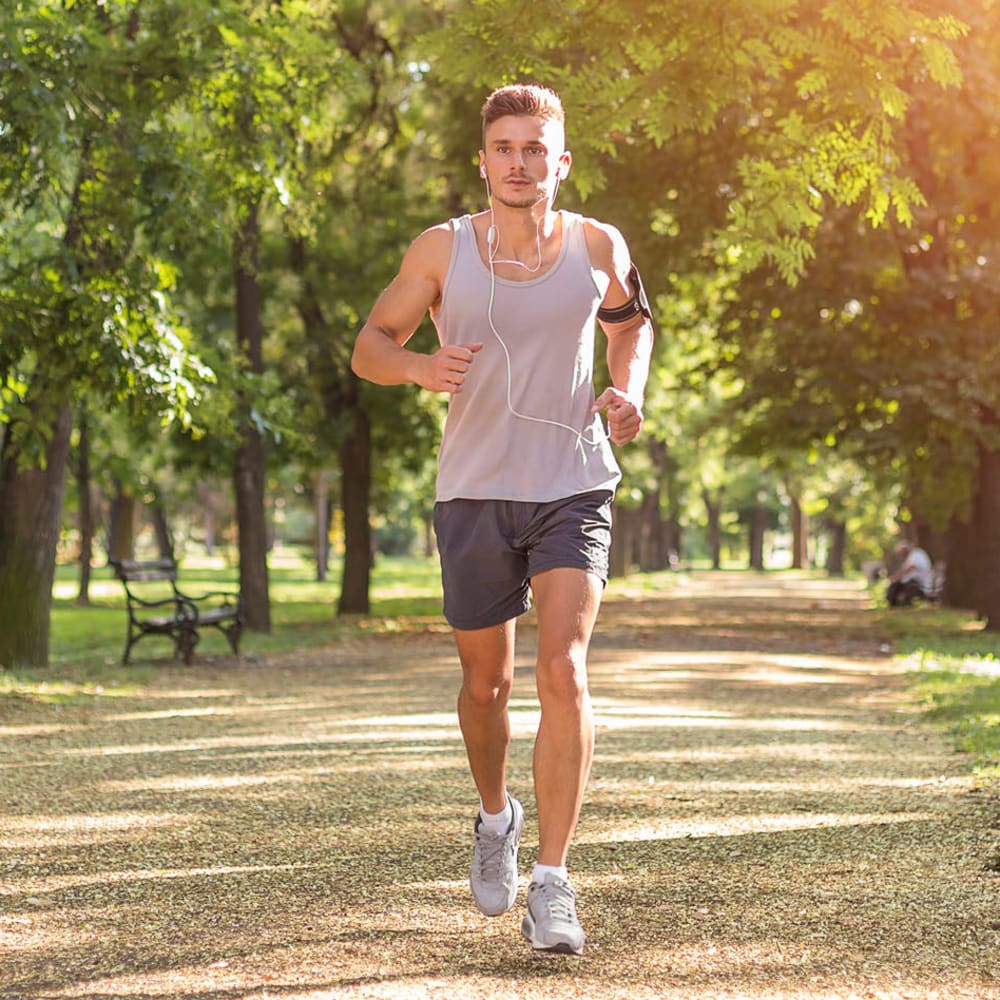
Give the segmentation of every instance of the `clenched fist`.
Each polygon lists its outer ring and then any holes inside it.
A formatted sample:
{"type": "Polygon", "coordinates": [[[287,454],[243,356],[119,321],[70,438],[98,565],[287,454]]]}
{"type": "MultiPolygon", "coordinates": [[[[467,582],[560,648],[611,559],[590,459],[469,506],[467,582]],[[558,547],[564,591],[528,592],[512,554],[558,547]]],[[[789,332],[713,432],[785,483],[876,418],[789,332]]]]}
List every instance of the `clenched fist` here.
{"type": "Polygon", "coordinates": [[[643,419],[641,408],[623,392],[613,387],[608,387],[595,401],[592,412],[597,413],[606,410],[610,439],[613,444],[620,445],[634,440],[641,430],[643,419]]]}
{"type": "Polygon", "coordinates": [[[422,387],[431,391],[453,394],[460,392],[474,357],[483,347],[482,343],[464,345],[444,345],[433,354],[424,357],[424,364],[417,381],[422,387]]]}

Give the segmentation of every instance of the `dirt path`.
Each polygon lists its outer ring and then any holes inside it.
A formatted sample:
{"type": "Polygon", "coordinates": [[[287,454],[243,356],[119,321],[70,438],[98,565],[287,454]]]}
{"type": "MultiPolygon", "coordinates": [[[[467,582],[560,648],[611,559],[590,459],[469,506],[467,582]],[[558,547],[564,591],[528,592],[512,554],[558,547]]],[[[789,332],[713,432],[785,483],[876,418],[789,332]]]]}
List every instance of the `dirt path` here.
{"type": "MultiPolygon", "coordinates": [[[[0,997],[196,1000],[365,998],[933,998],[1000,998],[1000,878],[985,869],[999,838],[995,797],[974,787],[964,760],[906,709],[902,678],[866,619],[863,594],[852,584],[705,574],[690,578],[667,598],[608,602],[591,660],[592,687],[599,724],[598,756],[571,866],[589,942],[583,959],[535,957],[518,935],[524,897],[510,914],[489,921],[472,908],[466,881],[474,801],[453,710],[457,673],[449,637],[433,624],[414,634],[376,636],[297,657],[162,668],[154,685],[134,696],[98,698],[86,706],[0,705],[0,997]]],[[[528,774],[535,724],[528,624],[513,708],[512,788],[534,814],[528,774]]],[[[521,872],[532,860],[536,831],[529,817],[521,872]]]]}

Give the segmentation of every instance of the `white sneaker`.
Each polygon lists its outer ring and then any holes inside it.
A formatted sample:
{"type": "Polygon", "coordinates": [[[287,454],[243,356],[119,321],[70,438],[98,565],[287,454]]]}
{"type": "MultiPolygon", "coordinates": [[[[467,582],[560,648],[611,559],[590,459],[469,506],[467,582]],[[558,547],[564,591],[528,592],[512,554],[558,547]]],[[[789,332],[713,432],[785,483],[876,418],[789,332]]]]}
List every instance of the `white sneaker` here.
{"type": "Polygon", "coordinates": [[[505,913],[514,905],[518,887],[517,855],[524,823],[524,813],[522,805],[512,796],[508,796],[513,812],[513,819],[506,834],[496,835],[481,830],[481,817],[477,816],[475,823],[475,844],[470,877],[470,886],[477,906],[486,915],[495,916],[505,913]]]}
{"type": "Polygon", "coordinates": [[[531,882],[528,892],[528,911],[523,920],[521,930],[534,949],[564,954],[583,955],[585,935],[577,917],[575,905],[575,893],[569,883],[549,873],[545,877],[544,882],[531,882]]]}

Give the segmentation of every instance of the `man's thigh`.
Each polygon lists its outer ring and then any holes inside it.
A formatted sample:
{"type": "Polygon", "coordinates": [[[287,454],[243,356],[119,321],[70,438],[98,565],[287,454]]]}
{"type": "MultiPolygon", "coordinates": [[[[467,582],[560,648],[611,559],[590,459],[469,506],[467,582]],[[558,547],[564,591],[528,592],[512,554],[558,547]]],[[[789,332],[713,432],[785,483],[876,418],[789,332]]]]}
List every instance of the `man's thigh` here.
{"type": "Polygon", "coordinates": [[[532,577],[532,588],[535,598],[538,626],[538,658],[539,664],[554,659],[571,659],[582,662],[585,657],[597,618],[605,582],[592,572],[571,568],[557,568],[532,577]]]}
{"type": "Polygon", "coordinates": [[[466,687],[475,695],[486,697],[497,691],[508,692],[513,681],[516,620],[511,619],[498,625],[474,630],[454,629],[454,636],[463,672],[466,687]]]}

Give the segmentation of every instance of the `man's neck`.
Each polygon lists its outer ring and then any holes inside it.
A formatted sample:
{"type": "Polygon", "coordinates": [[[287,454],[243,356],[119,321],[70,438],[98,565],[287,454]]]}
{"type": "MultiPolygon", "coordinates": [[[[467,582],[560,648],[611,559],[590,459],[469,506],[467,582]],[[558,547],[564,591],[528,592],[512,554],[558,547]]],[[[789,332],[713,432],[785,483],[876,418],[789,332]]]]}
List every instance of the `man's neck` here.
{"type": "Polygon", "coordinates": [[[539,239],[543,243],[555,236],[559,215],[547,201],[528,207],[515,207],[494,203],[492,223],[500,232],[505,242],[517,247],[534,246],[539,239]]]}

